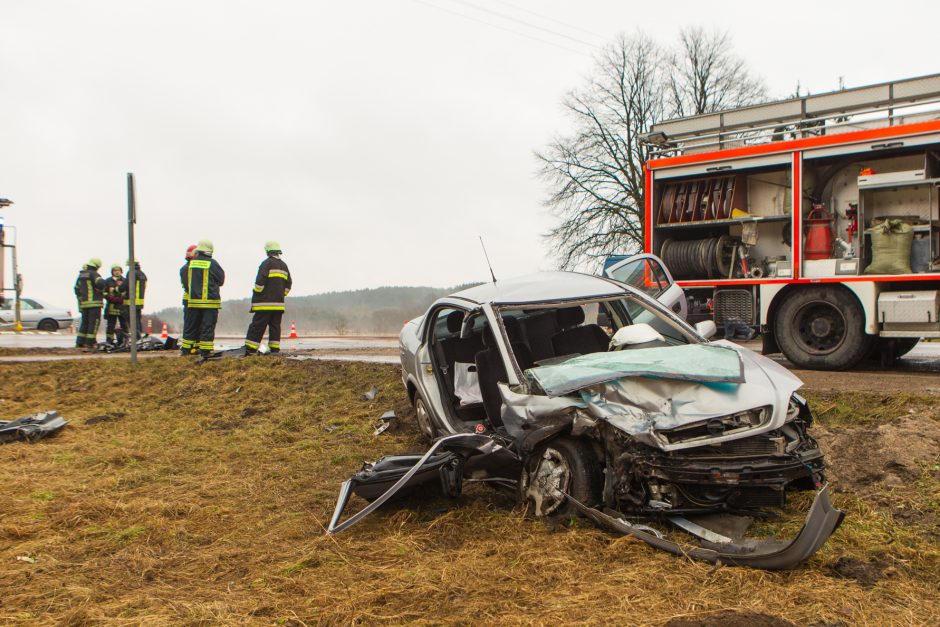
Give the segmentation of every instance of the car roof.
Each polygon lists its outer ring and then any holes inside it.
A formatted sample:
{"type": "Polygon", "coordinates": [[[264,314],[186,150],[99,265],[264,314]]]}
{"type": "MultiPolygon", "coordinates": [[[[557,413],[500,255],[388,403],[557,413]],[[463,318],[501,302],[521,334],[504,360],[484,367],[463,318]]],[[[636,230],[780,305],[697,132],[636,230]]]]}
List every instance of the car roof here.
{"type": "Polygon", "coordinates": [[[574,272],[553,271],[555,272],[541,272],[479,285],[456,293],[449,296],[481,304],[514,304],[537,303],[549,301],[584,299],[624,294],[626,287],[610,280],[597,276],[574,272]]]}

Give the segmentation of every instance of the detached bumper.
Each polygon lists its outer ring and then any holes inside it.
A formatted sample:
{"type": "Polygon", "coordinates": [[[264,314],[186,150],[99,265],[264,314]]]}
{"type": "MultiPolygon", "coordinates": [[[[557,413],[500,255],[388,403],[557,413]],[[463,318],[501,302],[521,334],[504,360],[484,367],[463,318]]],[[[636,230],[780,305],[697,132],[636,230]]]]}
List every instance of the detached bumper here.
{"type": "Polygon", "coordinates": [[[785,570],[794,568],[814,554],[840,525],[845,513],[833,507],[829,499],[828,486],[824,486],[817,494],[799,534],[792,541],[768,540],[749,540],[738,542],[717,543],[702,541],[698,547],[686,547],[634,526],[610,513],[591,508],[572,500],[578,510],[597,524],[617,532],[635,537],[656,548],[681,556],[685,556],[702,561],[770,570],[785,570]]]}

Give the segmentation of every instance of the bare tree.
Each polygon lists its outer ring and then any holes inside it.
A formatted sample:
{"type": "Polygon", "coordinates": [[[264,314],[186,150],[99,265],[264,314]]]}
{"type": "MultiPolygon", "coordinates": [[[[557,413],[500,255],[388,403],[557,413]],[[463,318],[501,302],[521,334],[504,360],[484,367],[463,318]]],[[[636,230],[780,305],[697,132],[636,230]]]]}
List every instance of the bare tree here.
{"type": "Polygon", "coordinates": [[[708,34],[695,28],[682,32],[679,49],[671,53],[645,35],[622,36],[599,55],[595,75],[584,88],[574,90],[563,103],[574,122],[574,132],[558,138],[536,155],[541,163],[540,176],[549,183],[551,194],[545,203],[560,221],[545,236],[556,253],[559,266],[568,269],[595,264],[610,254],[636,252],[643,243],[644,167],[650,148],[638,140],[655,122],[682,111],[698,111],[697,106],[722,107],[756,100],[764,94],[762,84],[749,77],[743,63],[731,54],[728,35],[708,34]],[[732,88],[735,74],[742,79],[743,89],[732,88]],[[712,94],[717,90],[735,91],[727,96],[712,94]]]}
{"type": "Polygon", "coordinates": [[[766,86],[761,78],[752,76],[744,60],[733,53],[731,36],[726,32],[714,31],[709,33],[700,27],[683,28],[679,36],[679,46],[670,56],[671,117],[695,115],[748,105],[763,99],[766,94],[766,86]]]}

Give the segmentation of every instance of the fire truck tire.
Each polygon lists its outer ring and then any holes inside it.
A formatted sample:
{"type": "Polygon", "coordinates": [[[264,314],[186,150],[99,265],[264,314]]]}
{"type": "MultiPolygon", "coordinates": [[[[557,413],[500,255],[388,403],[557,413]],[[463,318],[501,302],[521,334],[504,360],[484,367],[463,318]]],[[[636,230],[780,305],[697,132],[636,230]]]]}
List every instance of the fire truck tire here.
{"type": "Polygon", "coordinates": [[[845,370],[853,367],[871,352],[876,338],[865,333],[864,326],[864,313],[856,298],[845,289],[822,286],[816,286],[798,290],[787,294],[774,315],[774,332],[777,343],[784,355],[795,365],[800,368],[826,370],[845,370]]]}

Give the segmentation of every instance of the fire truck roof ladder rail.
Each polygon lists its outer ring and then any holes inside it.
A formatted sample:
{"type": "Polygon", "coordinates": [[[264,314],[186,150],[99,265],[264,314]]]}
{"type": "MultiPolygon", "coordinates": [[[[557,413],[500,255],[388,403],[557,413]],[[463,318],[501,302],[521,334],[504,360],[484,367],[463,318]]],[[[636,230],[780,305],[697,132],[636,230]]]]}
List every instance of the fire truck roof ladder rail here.
{"type": "Polygon", "coordinates": [[[785,138],[807,137],[827,133],[893,125],[901,122],[901,116],[924,116],[928,119],[940,119],[940,106],[928,108],[940,104],[940,73],[760,104],[712,113],[673,119],[654,124],[642,140],[655,146],[654,157],[764,143],[785,138]]]}

